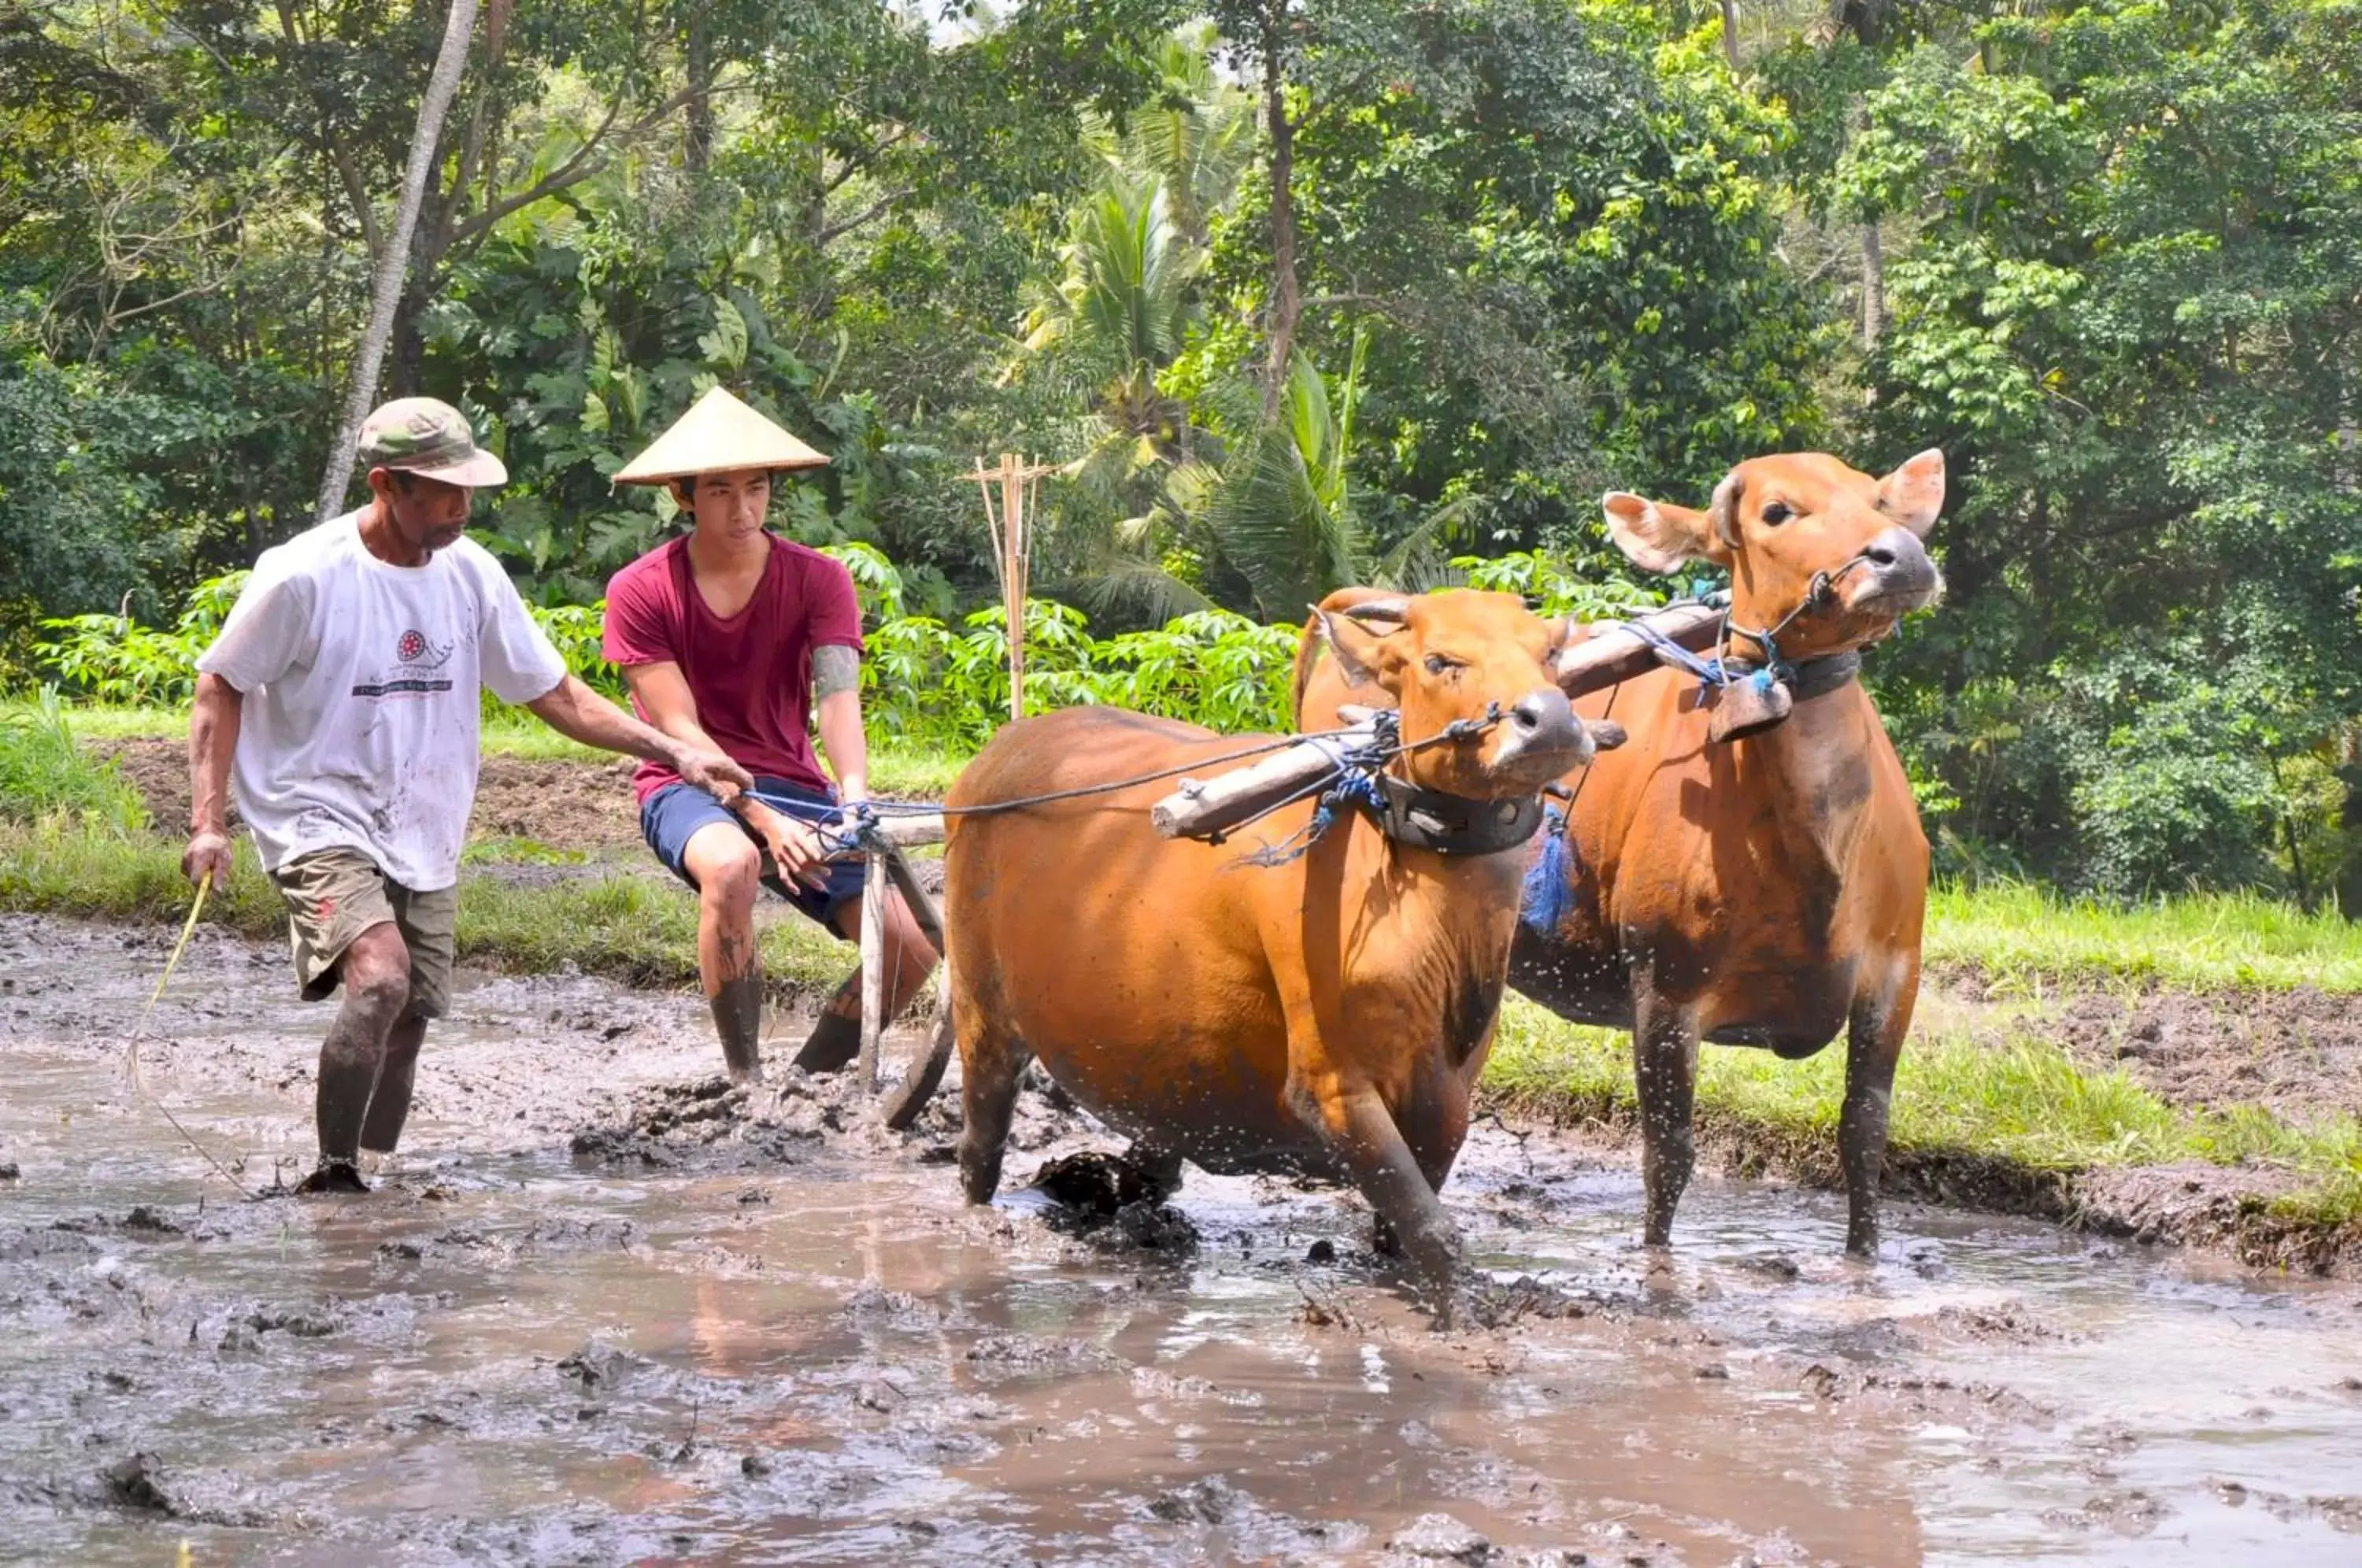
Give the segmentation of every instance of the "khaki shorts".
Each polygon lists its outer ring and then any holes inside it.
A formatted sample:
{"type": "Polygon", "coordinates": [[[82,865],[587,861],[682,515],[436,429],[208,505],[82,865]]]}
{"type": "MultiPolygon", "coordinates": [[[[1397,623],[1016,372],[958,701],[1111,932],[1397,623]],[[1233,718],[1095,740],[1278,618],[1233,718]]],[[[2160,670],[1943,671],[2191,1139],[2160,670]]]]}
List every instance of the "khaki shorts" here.
{"type": "Polygon", "coordinates": [[[353,941],[376,925],[393,922],[407,946],[411,966],[408,1012],[416,1018],[438,1018],[446,1012],[456,944],[457,888],[416,893],[393,882],[359,849],[337,845],[297,856],[271,875],[290,911],[292,956],[304,1000],[323,1000],[337,988],[341,957],[353,941]]]}

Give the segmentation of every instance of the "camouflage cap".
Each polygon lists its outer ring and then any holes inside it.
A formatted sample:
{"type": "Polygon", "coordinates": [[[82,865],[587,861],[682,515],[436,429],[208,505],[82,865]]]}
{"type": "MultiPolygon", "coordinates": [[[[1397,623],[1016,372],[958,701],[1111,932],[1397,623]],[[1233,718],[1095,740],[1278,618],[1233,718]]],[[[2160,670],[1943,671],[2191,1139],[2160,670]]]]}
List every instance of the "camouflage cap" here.
{"type": "Polygon", "coordinates": [[[385,468],[469,488],[493,488],[506,483],[508,472],[499,458],[478,447],[467,418],[457,409],[434,398],[414,397],[388,402],[370,414],[360,429],[358,445],[359,458],[366,469],[385,468]]]}

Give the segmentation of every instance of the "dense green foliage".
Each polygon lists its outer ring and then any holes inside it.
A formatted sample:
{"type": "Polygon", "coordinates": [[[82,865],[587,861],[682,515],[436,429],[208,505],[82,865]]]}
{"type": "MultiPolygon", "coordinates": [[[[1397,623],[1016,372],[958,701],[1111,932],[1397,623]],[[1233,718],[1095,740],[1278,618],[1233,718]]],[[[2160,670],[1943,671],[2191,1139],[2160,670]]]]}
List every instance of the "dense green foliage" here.
{"type": "MultiPolygon", "coordinates": [[[[1196,612],[1160,628],[1095,637],[1082,611],[1037,599],[1027,605],[1026,712],[1087,703],[1117,705],[1234,733],[1289,729],[1296,627],[1262,625],[1219,609],[1196,612]]],[[[876,551],[851,545],[831,548],[855,571],[867,613],[865,707],[871,733],[912,752],[969,753],[980,746],[1009,713],[1008,615],[999,607],[971,613],[954,625],[929,615],[906,613],[900,574],[876,551]]],[[[186,705],[194,691],[195,665],[244,574],[201,583],[174,630],[147,628],[128,615],[94,614],[50,621],[51,640],[37,645],[52,668],[92,699],[116,705],[186,705]]],[[[620,676],[601,656],[603,602],[589,605],[529,605],[529,610],[575,673],[613,698],[624,695],[620,676]]],[[[41,741],[40,757],[72,754],[53,692],[44,700],[45,722],[10,721],[41,741]]],[[[1573,591],[1529,558],[1479,565],[1543,594],[1573,591]]],[[[0,764],[0,799],[39,768],[30,751],[22,769],[0,764]]],[[[25,798],[39,806],[48,796],[29,790],[25,798]]],[[[488,715],[499,705],[486,694],[488,715]]]]}
{"type": "MultiPolygon", "coordinates": [[[[1594,497],[1610,485],[1696,503],[1732,459],[1781,447],[1823,446],[1870,469],[1941,445],[1953,484],[1937,535],[1952,596],[1871,668],[1950,870],[2030,876],[2106,896],[2224,886],[2362,903],[2362,0],[1795,0],[1746,6],[1734,71],[1716,7],[1687,0],[1012,0],[993,6],[608,5],[485,8],[412,246],[382,390],[433,392],[467,407],[513,473],[477,524],[587,675],[607,576],[674,527],[669,500],[607,478],[708,385],[726,383],[829,453],[831,466],[780,488],[775,523],[866,569],[879,722],[908,740],[956,751],[1005,712],[989,553],[971,466],[1014,449],[1060,465],[1042,487],[1031,701],[1116,701],[1236,728],[1270,725],[1303,602],[1345,580],[1515,585],[1603,614],[1645,596],[1600,533],[1594,497]]],[[[222,605],[196,590],[304,526],[357,345],[442,12],[326,0],[105,6],[0,0],[0,685],[172,701],[222,605]]]]}

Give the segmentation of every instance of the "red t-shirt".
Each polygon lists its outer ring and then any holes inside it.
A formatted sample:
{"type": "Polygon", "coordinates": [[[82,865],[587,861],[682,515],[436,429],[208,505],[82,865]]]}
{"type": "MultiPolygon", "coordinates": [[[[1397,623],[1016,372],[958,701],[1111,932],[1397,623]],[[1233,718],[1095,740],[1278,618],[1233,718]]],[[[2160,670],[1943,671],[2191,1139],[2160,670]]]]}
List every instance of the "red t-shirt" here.
{"type": "MultiPolygon", "coordinates": [[[[771,555],[753,596],[738,613],[726,619],[715,615],[693,582],[685,536],[669,541],[622,569],[609,582],[602,640],[603,657],[620,667],[671,661],[680,668],[695,703],[699,723],[723,750],[750,772],[821,790],[830,788],[810,742],[811,650],[826,646],[863,646],[859,604],[850,575],[843,565],[810,548],[770,535],[771,555]]],[[[665,765],[645,760],[635,774],[635,797],[642,801],[679,777],[665,765]]]]}

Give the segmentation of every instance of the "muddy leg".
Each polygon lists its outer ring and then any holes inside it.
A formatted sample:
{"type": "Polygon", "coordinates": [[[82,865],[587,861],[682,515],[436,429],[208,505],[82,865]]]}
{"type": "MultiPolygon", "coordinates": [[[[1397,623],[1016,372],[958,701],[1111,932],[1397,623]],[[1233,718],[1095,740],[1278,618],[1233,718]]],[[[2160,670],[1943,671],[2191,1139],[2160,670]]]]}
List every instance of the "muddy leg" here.
{"type": "Polygon", "coordinates": [[[370,928],[350,943],[337,962],[345,999],[322,1047],[315,1096],[315,1114],[322,1163],[348,1165],[357,1163],[364,1122],[385,1056],[388,1036],[397,1026],[409,998],[410,952],[397,927],[391,921],[370,928]]]}
{"type": "Polygon", "coordinates": [[[889,897],[887,909],[886,954],[889,968],[883,1011],[889,1021],[900,1015],[922,988],[938,962],[938,955],[899,890],[889,897]]]}
{"type": "Polygon", "coordinates": [[[1447,1311],[1460,1257],[1456,1230],[1382,1099],[1374,1090],[1363,1088],[1324,1096],[1319,1109],[1319,1122],[1381,1223],[1410,1264],[1424,1297],[1447,1311]]]}
{"type": "MultiPolygon", "coordinates": [[[[1415,1070],[1407,1103],[1396,1122],[1430,1191],[1440,1194],[1464,1142],[1468,1122],[1468,1095],[1466,1086],[1455,1072],[1443,1066],[1440,1057],[1429,1056],[1415,1070]]],[[[1402,1244],[1392,1225],[1381,1214],[1374,1219],[1372,1242],[1374,1251],[1384,1256],[1400,1256],[1402,1244]]]]}
{"type": "Polygon", "coordinates": [[[415,1072],[428,1021],[405,1012],[388,1032],[383,1056],[360,1134],[362,1149],[387,1155],[394,1152],[412,1104],[415,1072]]]}
{"type": "Polygon", "coordinates": [[[1917,977],[1915,969],[1902,983],[1858,1000],[1849,1017],[1846,1084],[1838,1136],[1849,1196],[1848,1253],[1860,1257],[1875,1257],[1880,1240],[1879,1187],[1889,1137],[1891,1089],[1895,1067],[1915,1004],[1917,977]]]}
{"type": "Polygon", "coordinates": [[[965,1192],[971,1203],[988,1203],[996,1192],[1000,1179],[1003,1152],[1021,1080],[1032,1053],[1015,1038],[994,1031],[979,1021],[974,1043],[962,1039],[964,1128],[958,1152],[965,1192]]]}
{"type": "Polygon", "coordinates": [[[699,960],[702,989],[707,997],[730,1076],[739,1083],[760,1080],[760,1032],[763,993],[759,951],[752,918],[759,879],[760,854],[745,831],[733,823],[712,823],[694,833],[683,851],[683,864],[700,891],[699,960]]]}
{"type": "Polygon", "coordinates": [[[939,1086],[956,1043],[953,998],[953,978],[947,959],[944,965],[941,1000],[925,1052],[909,1065],[903,1083],[889,1094],[880,1114],[884,1124],[890,1130],[904,1131],[913,1125],[939,1086]]]}
{"type": "Polygon", "coordinates": [[[1643,1144],[1643,1174],[1646,1199],[1644,1242],[1651,1247],[1668,1245],[1673,1215],[1694,1168],[1693,1112],[1698,1044],[1694,1016],[1689,1009],[1663,1000],[1642,986],[1636,996],[1634,1051],[1643,1144]]]}
{"type": "Polygon", "coordinates": [[[864,973],[857,964],[830,999],[793,1063],[806,1073],[829,1074],[841,1070],[857,1055],[864,973]]]}
{"type": "MultiPolygon", "coordinates": [[[[823,1074],[837,1072],[854,1059],[858,1051],[864,972],[857,965],[837,988],[796,1058],[795,1065],[808,1073],[823,1074]]],[[[899,893],[889,901],[887,933],[888,980],[883,1010],[890,1023],[924,985],[936,962],[936,953],[899,893]]],[[[848,940],[858,940],[859,904],[850,902],[838,914],[837,928],[848,940]]]]}

